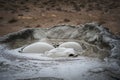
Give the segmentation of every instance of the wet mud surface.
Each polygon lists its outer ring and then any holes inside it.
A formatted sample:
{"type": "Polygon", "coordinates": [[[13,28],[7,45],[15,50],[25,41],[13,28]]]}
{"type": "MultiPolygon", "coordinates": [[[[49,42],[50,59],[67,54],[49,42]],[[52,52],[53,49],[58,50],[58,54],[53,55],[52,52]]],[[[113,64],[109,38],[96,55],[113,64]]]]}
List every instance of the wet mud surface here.
{"type": "Polygon", "coordinates": [[[107,29],[95,23],[86,23],[85,25],[79,26],[61,25],[55,26],[51,28],[37,28],[28,29],[13,33],[11,33],[0,38],[0,79],[5,80],[10,80],[8,79],[15,80],[75,80],[80,80],[78,79],[87,80],[118,80],[120,79],[119,74],[120,76],[120,56],[119,52],[120,44],[120,37],[113,34],[107,29]],[[82,46],[83,50],[82,52],[77,52],[79,56],[75,57],[56,57],[54,58],[45,56],[44,54],[28,53],[23,53],[19,52],[21,49],[30,44],[36,42],[45,42],[50,44],[54,46],[57,46],[64,42],[69,42],[72,41],[79,43],[82,46]],[[14,35],[14,40],[13,38],[14,35]]]}

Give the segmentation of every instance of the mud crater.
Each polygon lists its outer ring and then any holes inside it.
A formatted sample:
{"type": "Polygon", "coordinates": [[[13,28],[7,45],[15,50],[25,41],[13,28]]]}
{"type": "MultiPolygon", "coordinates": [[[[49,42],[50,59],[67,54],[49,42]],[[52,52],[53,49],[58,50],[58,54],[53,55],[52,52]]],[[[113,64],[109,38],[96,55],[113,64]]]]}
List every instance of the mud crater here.
{"type": "Polygon", "coordinates": [[[26,45],[27,46],[32,43],[37,42],[45,42],[50,44],[54,46],[54,47],[58,47],[61,44],[65,42],[75,42],[79,43],[82,47],[83,51],[82,52],[78,52],[79,55],[82,56],[97,57],[103,59],[106,57],[112,56],[110,55],[112,54],[111,51],[114,47],[115,48],[116,45],[113,44],[115,40],[119,42],[119,39],[114,35],[106,28],[102,27],[102,26],[95,23],[88,23],[84,25],[73,26],[69,25],[62,25],[54,26],[51,28],[31,28],[19,31],[19,32],[12,33],[0,38],[0,43],[3,44],[7,44],[9,49],[14,49],[19,48],[23,49],[26,45]]]}
{"type": "MultiPolygon", "coordinates": [[[[60,25],[49,28],[30,28],[19,31],[20,32],[11,33],[0,38],[0,78],[3,80],[10,80],[8,79],[17,80],[29,80],[27,79],[34,80],[42,79],[51,80],[75,80],[87,80],[91,80],[95,79],[100,80],[111,80],[120,79],[119,74],[120,76],[120,64],[119,66],[120,60],[120,37],[113,34],[107,29],[102,26],[95,23],[87,23],[83,25],[74,26],[68,25],[60,25]],[[72,54],[70,54],[66,57],[48,57],[40,53],[26,53],[20,52],[28,46],[35,43],[38,42],[42,42],[46,43],[55,47],[54,49],[59,47],[62,44],[68,42],[75,42],[79,44],[82,48],[82,51],[74,51],[79,55],[75,56],[72,54]]],[[[61,51],[56,52],[62,55],[61,51]]],[[[63,48],[60,50],[65,50],[67,49],[63,48]]]]}

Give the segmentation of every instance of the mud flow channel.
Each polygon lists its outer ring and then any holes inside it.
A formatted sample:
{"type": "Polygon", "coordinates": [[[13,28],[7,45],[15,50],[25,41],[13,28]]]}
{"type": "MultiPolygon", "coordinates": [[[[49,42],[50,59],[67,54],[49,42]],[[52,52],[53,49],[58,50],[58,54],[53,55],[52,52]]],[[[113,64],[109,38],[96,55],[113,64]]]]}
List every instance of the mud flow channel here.
{"type": "Polygon", "coordinates": [[[102,26],[95,23],[88,23],[79,26],[63,25],[54,26],[50,28],[30,28],[22,30],[17,32],[11,33],[2,37],[0,37],[0,80],[120,80],[120,37],[113,34],[107,29],[102,26]]]}

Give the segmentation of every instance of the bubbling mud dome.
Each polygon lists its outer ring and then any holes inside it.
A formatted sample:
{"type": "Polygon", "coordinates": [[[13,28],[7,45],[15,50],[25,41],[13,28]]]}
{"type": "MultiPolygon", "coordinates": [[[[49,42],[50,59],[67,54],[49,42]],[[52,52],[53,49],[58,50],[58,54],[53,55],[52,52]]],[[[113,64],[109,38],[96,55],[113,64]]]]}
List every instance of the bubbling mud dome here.
{"type": "Polygon", "coordinates": [[[113,34],[106,28],[101,25],[99,25],[96,23],[87,23],[83,25],[74,26],[68,25],[62,25],[54,26],[50,28],[30,28],[22,30],[18,32],[11,33],[2,37],[0,37],[0,79],[3,80],[120,80],[120,36],[117,36],[113,34]]]}

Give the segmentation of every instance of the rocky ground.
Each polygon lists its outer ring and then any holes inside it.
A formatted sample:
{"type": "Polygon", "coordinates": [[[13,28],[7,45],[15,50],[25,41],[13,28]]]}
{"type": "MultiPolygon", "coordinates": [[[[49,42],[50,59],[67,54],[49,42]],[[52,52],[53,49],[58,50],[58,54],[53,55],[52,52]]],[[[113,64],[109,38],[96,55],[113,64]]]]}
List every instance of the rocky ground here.
{"type": "Polygon", "coordinates": [[[11,32],[13,32],[26,28],[31,28],[45,27],[49,27],[60,24],[65,24],[76,25],[83,24],[87,22],[97,22],[102,25],[109,28],[110,30],[116,34],[120,34],[120,29],[119,25],[120,19],[120,0],[0,0],[0,36],[2,36],[11,32]]]}

